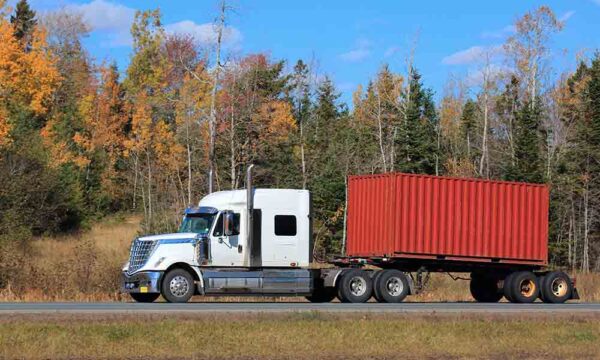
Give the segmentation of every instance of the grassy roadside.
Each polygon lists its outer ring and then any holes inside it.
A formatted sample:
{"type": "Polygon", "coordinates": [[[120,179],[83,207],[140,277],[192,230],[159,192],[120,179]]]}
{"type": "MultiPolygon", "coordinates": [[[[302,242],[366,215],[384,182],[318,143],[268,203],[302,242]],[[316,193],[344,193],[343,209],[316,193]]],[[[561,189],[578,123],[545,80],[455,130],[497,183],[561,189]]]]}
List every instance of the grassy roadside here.
{"type": "Polygon", "coordinates": [[[13,359],[76,358],[100,359],[105,358],[158,359],[166,358],[223,359],[326,359],[457,358],[600,358],[600,316],[534,316],[398,315],[348,314],[342,315],[308,312],[291,314],[217,315],[142,316],[70,315],[5,316],[0,318],[0,358],[13,359]]]}
{"type": "MultiPolygon", "coordinates": [[[[129,297],[119,293],[121,267],[127,261],[131,241],[140,230],[140,216],[112,216],[94,224],[89,231],[58,237],[41,237],[32,242],[30,252],[25,255],[17,250],[7,254],[0,253],[0,272],[9,274],[8,285],[0,289],[0,301],[132,301],[129,297]],[[8,259],[8,263],[2,264],[3,259],[8,259]]],[[[468,281],[454,281],[445,274],[432,274],[430,282],[423,293],[415,296],[409,296],[405,301],[472,301],[468,281]]],[[[575,274],[582,302],[600,302],[600,274],[575,274]]],[[[303,297],[293,298],[276,298],[196,297],[193,301],[305,301],[303,297]]],[[[454,274],[459,276],[468,278],[470,274],[454,274]]]]}

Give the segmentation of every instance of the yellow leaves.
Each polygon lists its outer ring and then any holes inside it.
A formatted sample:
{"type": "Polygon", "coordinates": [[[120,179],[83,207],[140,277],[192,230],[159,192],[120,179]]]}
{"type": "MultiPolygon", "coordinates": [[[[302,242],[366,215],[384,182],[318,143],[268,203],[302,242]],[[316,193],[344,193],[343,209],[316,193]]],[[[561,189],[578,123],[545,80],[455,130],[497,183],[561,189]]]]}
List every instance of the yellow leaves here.
{"type": "Polygon", "coordinates": [[[162,120],[157,122],[155,126],[153,147],[159,163],[165,168],[176,169],[181,160],[181,156],[184,152],[183,146],[177,142],[173,133],[165,121],[162,120]]]}
{"type": "Polygon", "coordinates": [[[125,141],[125,156],[130,156],[134,153],[141,154],[148,154],[152,153],[158,163],[165,168],[173,169],[177,168],[180,157],[184,153],[184,148],[176,141],[175,134],[164,120],[153,121],[151,114],[151,109],[148,103],[148,99],[146,95],[140,95],[134,104],[134,111],[131,126],[132,126],[130,138],[125,141]]]}
{"type": "Polygon", "coordinates": [[[31,107],[33,111],[39,114],[46,112],[47,108],[46,103],[56,88],[61,78],[55,64],[55,60],[53,56],[46,47],[46,32],[38,28],[34,32],[32,43],[31,50],[23,54],[23,61],[26,72],[23,78],[24,85],[28,87],[22,90],[27,91],[31,101],[31,107]]]}
{"type": "Polygon", "coordinates": [[[279,142],[283,142],[289,137],[290,133],[296,130],[297,126],[293,117],[292,112],[291,105],[287,102],[279,100],[274,100],[262,104],[254,121],[258,128],[262,130],[259,135],[264,141],[279,142]]]}
{"type": "Polygon", "coordinates": [[[10,139],[9,135],[10,131],[10,124],[8,123],[6,114],[4,110],[0,106],[0,148],[10,143],[10,139]]]}
{"type": "MultiPolygon", "coordinates": [[[[74,153],[69,147],[66,141],[62,140],[54,130],[56,123],[56,119],[50,119],[41,131],[41,135],[45,146],[50,153],[50,158],[53,160],[49,162],[49,166],[55,168],[68,163],[72,163],[81,168],[87,166],[90,161],[82,155],[74,153]]],[[[82,141],[84,140],[76,133],[77,140],[82,141]]]]}
{"type": "Polygon", "coordinates": [[[25,51],[22,45],[14,36],[11,24],[5,20],[0,20],[0,87],[4,91],[0,95],[2,99],[9,97],[15,98],[26,104],[37,114],[44,114],[48,109],[47,104],[50,99],[60,80],[60,76],[55,66],[55,60],[48,50],[46,45],[45,32],[39,28],[34,31],[31,41],[31,47],[29,51],[25,51]]]}
{"type": "MultiPolygon", "coordinates": [[[[0,146],[7,144],[9,141],[11,126],[8,120],[8,104],[13,103],[23,104],[38,115],[46,112],[48,103],[60,80],[58,72],[54,65],[55,61],[46,48],[45,32],[37,28],[32,35],[30,51],[25,51],[24,47],[14,36],[14,30],[12,26],[5,18],[1,17],[0,22],[0,146]]],[[[4,6],[0,2],[0,9],[4,6]]]]}
{"type": "Polygon", "coordinates": [[[445,136],[452,138],[458,136],[457,132],[460,126],[460,118],[462,114],[463,101],[461,98],[449,95],[442,99],[442,102],[440,110],[440,118],[441,128],[445,136]]]}
{"type": "Polygon", "coordinates": [[[449,176],[460,177],[473,177],[477,174],[475,166],[469,159],[457,159],[449,158],[446,162],[445,167],[447,170],[449,176]]]}
{"type": "Polygon", "coordinates": [[[176,122],[178,126],[184,126],[193,121],[198,121],[203,115],[208,113],[210,105],[210,94],[212,81],[203,64],[199,64],[194,70],[193,75],[188,73],[184,76],[182,86],[180,90],[180,97],[181,101],[178,102],[176,108],[176,122]]]}

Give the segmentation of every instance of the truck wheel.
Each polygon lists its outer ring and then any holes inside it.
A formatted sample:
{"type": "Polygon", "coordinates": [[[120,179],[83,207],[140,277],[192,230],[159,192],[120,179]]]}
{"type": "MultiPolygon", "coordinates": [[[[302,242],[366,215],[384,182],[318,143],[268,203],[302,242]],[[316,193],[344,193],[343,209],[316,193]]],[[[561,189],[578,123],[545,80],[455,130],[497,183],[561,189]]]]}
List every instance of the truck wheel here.
{"type": "Polygon", "coordinates": [[[470,291],[473,297],[477,302],[492,303],[497,302],[503,297],[503,293],[498,287],[498,279],[484,274],[479,274],[475,273],[471,275],[470,287],[470,291]]]}
{"type": "Polygon", "coordinates": [[[157,299],[160,295],[159,293],[130,293],[131,298],[137,302],[144,303],[151,303],[157,299]]]}
{"type": "Polygon", "coordinates": [[[312,303],[323,303],[330,302],[336,297],[336,293],[335,288],[327,287],[329,288],[316,288],[311,295],[307,296],[306,297],[307,300],[312,303]]]}
{"type": "Polygon", "coordinates": [[[393,303],[398,303],[403,301],[409,293],[409,285],[407,277],[403,272],[396,270],[382,270],[379,274],[375,276],[374,289],[374,295],[378,302],[393,303]]]}
{"type": "Polygon", "coordinates": [[[506,276],[503,283],[503,293],[505,298],[510,302],[514,302],[512,294],[512,288],[511,286],[512,280],[516,272],[513,272],[506,276]]]}
{"type": "Polygon", "coordinates": [[[186,270],[180,269],[173,269],[165,275],[162,283],[161,292],[162,296],[166,299],[167,302],[176,303],[185,303],[194,295],[194,281],[191,275],[186,270]]]}
{"type": "Polygon", "coordinates": [[[367,272],[359,269],[355,269],[347,271],[343,274],[338,284],[338,297],[341,302],[350,303],[363,303],[369,300],[372,294],[373,288],[373,283],[371,278],[367,272]]]}
{"type": "Polygon", "coordinates": [[[522,271],[514,273],[508,284],[511,298],[510,301],[517,303],[532,303],[539,297],[540,287],[536,275],[529,271],[522,271]]]}
{"type": "Polygon", "coordinates": [[[573,290],[571,280],[568,275],[563,272],[558,271],[554,271],[545,275],[540,282],[541,286],[541,297],[544,302],[549,303],[563,303],[571,298],[573,290]]]}

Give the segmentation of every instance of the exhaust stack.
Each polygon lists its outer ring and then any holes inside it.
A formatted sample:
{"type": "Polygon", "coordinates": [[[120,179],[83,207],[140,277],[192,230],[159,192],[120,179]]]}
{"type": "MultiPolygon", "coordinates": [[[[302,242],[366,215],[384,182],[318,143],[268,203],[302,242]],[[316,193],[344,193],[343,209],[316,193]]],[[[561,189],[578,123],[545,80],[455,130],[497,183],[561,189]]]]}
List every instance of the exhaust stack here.
{"type": "Polygon", "coordinates": [[[208,175],[208,192],[209,194],[213,192],[213,171],[214,170],[210,169],[208,175]]]}
{"type": "Polygon", "coordinates": [[[254,240],[253,237],[253,197],[252,174],[252,170],[255,164],[250,164],[247,169],[246,180],[247,204],[247,250],[248,264],[251,268],[254,264],[253,257],[254,252],[253,245],[254,240]]]}

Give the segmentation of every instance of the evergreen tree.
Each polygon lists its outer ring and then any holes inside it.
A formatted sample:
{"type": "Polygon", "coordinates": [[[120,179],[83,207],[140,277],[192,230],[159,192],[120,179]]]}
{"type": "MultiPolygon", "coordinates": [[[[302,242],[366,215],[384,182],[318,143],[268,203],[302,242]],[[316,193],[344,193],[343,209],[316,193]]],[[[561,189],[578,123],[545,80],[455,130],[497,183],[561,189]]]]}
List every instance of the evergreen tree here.
{"type": "Polygon", "coordinates": [[[436,163],[441,163],[439,157],[437,146],[437,135],[436,131],[438,119],[431,90],[423,88],[421,80],[421,75],[413,68],[409,81],[410,87],[405,99],[406,103],[405,118],[401,127],[400,136],[396,137],[398,152],[397,161],[398,165],[397,168],[404,172],[430,174],[435,174],[436,170],[436,163]]]}
{"type": "Polygon", "coordinates": [[[526,102],[519,110],[516,117],[514,137],[515,155],[514,165],[509,167],[505,176],[508,180],[540,183],[544,181],[543,168],[543,161],[541,157],[541,152],[543,141],[541,130],[541,109],[538,101],[532,107],[526,102]]]}
{"type": "Polygon", "coordinates": [[[466,101],[463,107],[462,115],[460,119],[460,130],[461,136],[464,140],[464,144],[461,155],[465,158],[472,162],[476,160],[480,156],[480,152],[474,145],[479,134],[478,129],[479,129],[478,122],[479,111],[477,103],[470,99],[466,101]]]}
{"type": "Polygon", "coordinates": [[[10,21],[14,28],[14,34],[17,39],[22,41],[25,43],[25,47],[29,49],[31,37],[32,32],[37,24],[37,20],[35,19],[36,13],[30,7],[27,0],[21,0],[16,4],[15,14],[10,16],[10,21]]]}
{"type": "Polygon", "coordinates": [[[298,129],[298,137],[297,142],[300,148],[300,162],[302,178],[302,189],[306,188],[308,179],[306,159],[306,142],[305,129],[306,123],[309,118],[312,108],[311,94],[310,89],[309,68],[302,60],[298,60],[294,68],[294,72],[291,78],[290,86],[292,94],[289,99],[293,106],[293,111],[298,129]]]}
{"type": "Polygon", "coordinates": [[[293,109],[294,115],[298,123],[299,124],[306,120],[311,110],[311,101],[309,71],[308,67],[300,58],[294,66],[294,71],[290,79],[290,87],[289,91],[293,94],[288,95],[290,101],[293,105],[293,109]]]}
{"type": "Polygon", "coordinates": [[[337,140],[341,133],[342,126],[341,121],[342,112],[337,103],[339,96],[331,79],[326,77],[317,90],[314,112],[314,119],[307,134],[310,153],[309,183],[308,188],[312,191],[315,212],[316,248],[317,254],[321,256],[332,255],[339,252],[341,236],[343,202],[345,189],[344,170],[339,162],[341,152],[340,141],[337,140]]]}

